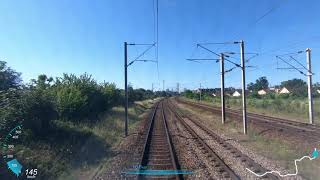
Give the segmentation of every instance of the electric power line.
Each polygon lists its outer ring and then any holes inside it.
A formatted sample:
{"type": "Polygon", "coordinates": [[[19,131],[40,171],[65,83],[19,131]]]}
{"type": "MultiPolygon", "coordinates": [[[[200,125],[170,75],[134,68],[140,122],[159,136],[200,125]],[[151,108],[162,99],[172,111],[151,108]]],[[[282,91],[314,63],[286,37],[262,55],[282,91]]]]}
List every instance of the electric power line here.
{"type": "MultiPolygon", "coordinates": [[[[219,57],[221,56],[217,53],[205,47],[200,44],[197,44],[197,46],[202,48],[214,54],[219,57]]],[[[238,67],[242,67],[240,65],[232,61],[225,57],[224,60],[227,61],[232,64],[238,67]]]]}
{"type": "Polygon", "coordinates": [[[159,66],[158,57],[158,10],[159,12],[158,7],[158,0],[154,0],[153,1],[153,23],[154,27],[153,25],[154,35],[154,41],[156,45],[155,52],[155,58],[157,62],[155,63],[157,63],[156,67],[157,69],[157,73],[158,81],[160,82],[159,66]],[[154,2],[156,1],[156,3],[154,2]]]}
{"type": "Polygon", "coordinates": [[[304,72],[294,66],[281,57],[280,56],[276,56],[276,58],[281,60],[292,68],[298,71],[299,73],[304,75],[307,76],[304,72]]]}
{"type": "MultiPolygon", "coordinates": [[[[279,2],[278,4],[272,7],[265,13],[258,18],[253,22],[247,25],[246,29],[252,28],[250,27],[254,25],[255,25],[263,19],[270,14],[275,10],[280,7],[280,6],[282,2],[279,2]]],[[[236,32],[234,37],[237,37],[239,35],[240,31],[237,31],[237,34],[236,32]]],[[[282,0],[284,1],[286,0],[282,0]]]]}
{"type": "Polygon", "coordinates": [[[291,56],[289,57],[294,60],[296,62],[306,70],[308,71],[308,69],[301,63],[296,59],[291,56]]]}
{"type": "Polygon", "coordinates": [[[158,0],[156,0],[156,52],[157,68],[158,79],[160,82],[159,66],[159,60],[158,56],[160,55],[158,55],[159,51],[158,53],[159,39],[159,26],[158,28],[159,22],[159,17],[158,19],[159,13],[159,4],[158,0]]]}
{"type": "Polygon", "coordinates": [[[130,65],[136,61],[140,59],[139,58],[143,56],[144,54],[145,56],[145,53],[149,51],[152,47],[154,47],[155,44],[152,44],[151,46],[144,51],[132,61],[127,65],[130,65]]]}
{"type": "Polygon", "coordinates": [[[282,3],[286,0],[283,0],[283,2],[280,1],[279,3],[271,8],[264,14],[254,21],[252,25],[255,25],[256,24],[268,15],[275,10],[280,7],[281,3],[282,3]]]}

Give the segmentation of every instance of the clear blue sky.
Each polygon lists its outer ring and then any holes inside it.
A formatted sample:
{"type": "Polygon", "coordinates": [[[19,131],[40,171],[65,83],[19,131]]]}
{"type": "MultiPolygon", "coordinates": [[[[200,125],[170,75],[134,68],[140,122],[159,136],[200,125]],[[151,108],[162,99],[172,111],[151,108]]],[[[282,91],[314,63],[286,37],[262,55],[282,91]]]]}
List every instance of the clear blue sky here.
{"type": "MultiPolygon", "coordinates": [[[[262,54],[258,57],[251,60],[249,65],[257,65],[258,68],[248,69],[247,78],[248,83],[261,76],[266,76],[273,85],[287,79],[296,78],[307,79],[297,72],[278,70],[275,55],[304,50],[308,47],[312,49],[314,82],[320,81],[319,71],[320,67],[319,57],[320,51],[320,20],[320,2],[316,0],[299,1],[295,0],[213,0],[159,0],[159,78],[155,63],[136,63],[129,68],[129,80],[134,87],[150,88],[153,82],[157,88],[162,87],[162,80],[165,80],[166,88],[174,88],[177,82],[181,83],[182,88],[196,88],[200,82],[206,87],[219,87],[219,64],[213,62],[197,63],[187,62],[185,58],[216,58],[201,49],[195,49],[195,44],[199,42],[219,42],[232,41],[244,39],[246,52],[256,52],[262,54]],[[277,7],[257,23],[256,21],[273,7],[277,7]]],[[[57,0],[47,1],[25,0],[18,1],[2,0],[0,4],[0,58],[8,62],[9,65],[21,73],[25,83],[43,73],[53,77],[60,76],[65,72],[79,74],[86,72],[93,75],[99,82],[105,81],[114,82],[121,88],[123,84],[123,42],[149,43],[154,41],[154,31],[153,0],[57,0]]],[[[239,87],[241,78],[239,70],[235,70],[226,75],[226,85],[239,87]]],[[[238,45],[229,46],[208,46],[215,51],[239,51],[238,45]]],[[[129,61],[143,51],[143,47],[129,47],[129,61]]],[[[144,58],[154,59],[154,51],[150,51],[144,58]]],[[[305,65],[305,54],[296,57],[305,65]]],[[[284,67],[283,63],[278,65],[284,67]]]]}

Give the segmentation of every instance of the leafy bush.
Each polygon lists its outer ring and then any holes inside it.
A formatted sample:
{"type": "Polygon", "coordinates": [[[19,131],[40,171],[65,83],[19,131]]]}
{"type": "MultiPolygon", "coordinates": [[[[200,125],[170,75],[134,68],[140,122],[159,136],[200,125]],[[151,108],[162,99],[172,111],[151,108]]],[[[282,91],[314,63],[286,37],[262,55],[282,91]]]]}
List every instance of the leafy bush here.
{"type": "Polygon", "coordinates": [[[60,86],[55,90],[56,96],[55,95],[56,105],[56,109],[60,118],[64,119],[64,118],[68,119],[81,117],[82,111],[87,105],[88,97],[80,91],[80,89],[72,85],[67,85],[69,86],[60,86]]]}
{"type": "Polygon", "coordinates": [[[60,118],[64,119],[81,120],[93,117],[95,118],[100,113],[112,107],[118,100],[119,93],[114,92],[116,89],[114,85],[104,84],[99,86],[97,83],[90,75],[86,74],[82,75],[78,77],[72,74],[70,75],[64,74],[62,78],[57,78],[54,88],[56,103],[57,110],[60,118]]]}
{"type": "Polygon", "coordinates": [[[183,94],[184,96],[191,99],[195,99],[199,97],[198,96],[197,93],[195,93],[190,90],[186,90],[183,94]]]}
{"type": "Polygon", "coordinates": [[[14,89],[10,89],[6,91],[0,91],[0,130],[2,135],[2,132],[6,132],[22,121],[23,116],[24,112],[21,100],[22,96],[23,98],[22,91],[20,90],[14,89]]]}
{"type": "Polygon", "coordinates": [[[258,93],[257,91],[254,91],[248,95],[248,98],[255,98],[260,99],[261,97],[258,93]]]}
{"type": "MultiPolygon", "coordinates": [[[[54,79],[43,74],[39,75],[37,79],[32,79],[30,84],[24,86],[21,84],[20,73],[6,66],[6,62],[0,61],[0,123],[1,131],[6,131],[19,123],[23,122],[26,127],[36,134],[43,135],[50,130],[52,120],[56,119],[74,121],[79,121],[96,119],[99,114],[117,105],[124,103],[124,95],[123,90],[119,90],[113,83],[105,83],[99,84],[93,79],[91,75],[85,74],[78,76],[71,74],[63,74],[62,77],[54,79]]],[[[150,90],[138,89],[134,89],[129,85],[129,102],[138,101],[157,96],[150,90]]]]}
{"type": "Polygon", "coordinates": [[[48,133],[52,126],[51,121],[57,118],[57,114],[55,110],[54,98],[51,93],[51,92],[41,89],[31,89],[33,90],[28,90],[24,91],[24,95],[22,99],[23,114],[24,124],[25,127],[32,130],[36,135],[40,135],[42,136],[48,133]]]}
{"type": "Polygon", "coordinates": [[[117,89],[115,84],[111,83],[103,83],[101,89],[104,99],[104,100],[106,103],[106,108],[111,108],[113,106],[121,104],[122,100],[121,98],[121,94],[120,90],[117,89]]]}
{"type": "Polygon", "coordinates": [[[290,94],[278,94],[278,96],[277,94],[278,98],[284,99],[288,99],[290,96],[290,94]]]}
{"type": "Polygon", "coordinates": [[[271,99],[275,99],[276,98],[276,94],[274,92],[271,92],[267,93],[264,97],[264,98],[271,99]]]}
{"type": "Polygon", "coordinates": [[[0,121],[1,125],[1,129],[6,131],[14,127],[19,123],[23,123],[26,128],[32,130],[33,133],[37,135],[43,135],[49,131],[50,127],[50,122],[57,117],[55,111],[53,98],[51,94],[47,92],[40,89],[26,89],[22,90],[12,89],[6,92],[1,92],[0,98],[2,103],[0,113],[1,120],[0,121]]]}

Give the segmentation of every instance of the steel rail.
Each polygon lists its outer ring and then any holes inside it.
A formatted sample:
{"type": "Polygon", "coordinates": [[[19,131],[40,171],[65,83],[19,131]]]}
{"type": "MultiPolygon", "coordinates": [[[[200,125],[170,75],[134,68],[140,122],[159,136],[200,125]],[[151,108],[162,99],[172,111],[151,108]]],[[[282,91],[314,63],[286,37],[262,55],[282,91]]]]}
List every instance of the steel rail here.
{"type": "MultiPolygon", "coordinates": [[[[246,164],[249,168],[254,169],[254,172],[258,173],[267,171],[267,169],[266,169],[257,163],[249,157],[230,144],[228,143],[218,135],[208,128],[202,124],[201,124],[193,119],[189,118],[186,118],[189,120],[210,136],[219,144],[225,149],[226,149],[226,152],[230,152],[233,156],[241,161],[241,162],[246,164]]],[[[174,111],[175,107],[175,105],[171,104],[173,103],[169,101],[171,105],[170,111],[171,109],[173,113],[175,113],[178,118],[182,124],[186,124],[188,126],[187,129],[191,131],[188,132],[194,132],[197,139],[199,139],[199,135],[188,125],[183,118],[178,112],[174,111]]],[[[272,174],[269,174],[265,176],[265,178],[272,179],[279,179],[278,177],[272,174]]]]}
{"type": "Polygon", "coordinates": [[[146,170],[168,170],[165,168],[169,168],[171,170],[179,170],[180,168],[177,157],[175,153],[170,134],[168,127],[165,112],[164,114],[163,100],[156,105],[153,111],[147,131],[146,138],[144,145],[142,156],[140,162],[140,167],[139,171],[142,172],[138,175],[137,179],[160,178],[164,178],[180,180],[184,177],[179,173],[171,175],[171,174],[164,175],[166,174],[150,174],[150,176],[147,176],[142,173],[146,170]],[[161,109],[161,114],[156,115],[161,109]],[[166,164],[170,161],[170,165],[166,164]],[[161,167],[166,167],[163,169],[159,168],[161,167]],[[164,131],[164,137],[163,133],[164,131]]]}
{"type": "MultiPolygon", "coordinates": [[[[303,131],[309,131],[313,133],[317,130],[320,130],[320,126],[318,125],[310,124],[302,122],[295,121],[277,117],[268,116],[260,114],[252,113],[248,113],[248,118],[259,121],[268,121],[273,123],[286,125],[290,125],[290,127],[302,130],[303,131]]],[[[183,103],[195,106],[195,107],[204,108],[208,110],[213,110],[217,112],[220,111],[220,108],[204,104],[197,103],[179,99],[181,98],[176,98],[177,101],[183,103]]],[[[226,112],[230,115],[234,116],[235,117],[241,116],[240,111],[231,109],[226,109],[226,112]]]]}
{"type": "Polygon", "coordinates": [[[214,158],[215,164],[216,169],[217,167],[217,172],[219,172],[223,177],[224,178],[228,178],[236,180],[240,180],[240,178],[216,153],[205,141],[204,139],[200,137],[194,129],[186,123],[182,117],[175,111],[173,107],[169,107],[171,108],[168,108],[181,123],[188,131],[199,143],[205,150],[205,152],[210,153],[211,157],[214,158]]]}

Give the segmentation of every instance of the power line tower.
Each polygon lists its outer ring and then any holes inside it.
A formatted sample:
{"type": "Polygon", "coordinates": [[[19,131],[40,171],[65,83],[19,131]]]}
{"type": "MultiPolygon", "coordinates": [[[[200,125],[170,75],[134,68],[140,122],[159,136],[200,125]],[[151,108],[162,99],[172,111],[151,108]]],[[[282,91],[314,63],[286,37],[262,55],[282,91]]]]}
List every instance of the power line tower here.
{"type": "Polygon", "coordinates": [[[244,134],[247,134],[247,120],[246,103],[246,84],[245,79],[246,81],[245,70],[245,65],[244,48],[244,42],[242,39],[240,42],[240,47],[241,61],[242,77],[242,98],[243,114],[243,130],[244,134]]]}
{"type": "Polygon", "coordinates": [[[305,51],[300,51],[293,53],[289,53],[282,55],[277,55],[276,58],[281,60],[285,63],[291,67],[287,68],[277,68],[280,69],[292,69],[297,71],[301,74],[305,76],[307,76],[308,96],[309,110],[308,114],[309,116],[309,123],[312,124],[314,123],[314,112],[313,105],[312,86],[312,74],[313,76],[311,65],[311,50],[312,49],[308,48],[305,50],[306,54],[306,59],[307,67],[305,66],[292,56],[295,54],[299,54],[304,52],[305,51]],[[291,60],[293,60],[302,68],[298,68],[290,63],[283,57],[288,56],[289,56],[291,60]],[[304,69],[308,72],[306,73],[299,69],[304,69]]]}
{"type": "MultiPolygon", "coordinates": [[[[258,55],[256,53],[250,53],[252,54],[256,54],[256,55],[246,60],[244,58],[244,41],[236,41],[232,42],[228,42],[208,43],[198,43],[197,46],[221,58],[215,61],[218,62],[222,62],[221,57],[221,55],[215,52],[204,46],[205,45],[211,45],[215,44],[216,45],[221,44],[219,45],[232,44],[240,44],[241,65],[230,60],[229,58],[235,58],[225,54],[237,54],[233,52],[227,52],[224,54],[223,61],[226,61],[234,65],[234,67],[228,70],[224,71],[224,64],[222,64],[221,64],[221,68],[223,69],[223,74],[222,72],[221,75],[221,82],[221,86],[223,86],[221,91],[224,91],[224,74],[231,71],[236,68],[241,68],[242,72],[242,94],[243,118],[243,131],[245,135],[247,132],[247,124],[246,105],[246,92],[245,73],[245,67],[246,69],[245,62],[250,61],[248,60],[258,55]]],[[[215,60],[213,59],[186,59],[190,61],[209,60],[215,60]]],[[[223,110],[222,111],[223,115],[222,116],[222,123],[224,123],[225,119],[223,110]]],[[[222,105],[221,105],[223,109],[224,97],[223,99],[223,96],[221,100],[222,105]]]]}
{"type": "Polygon", "coordinates": [[[200,82],[199,93],[199,98],[200,96],[199,100],[201,103],[202,97],[201,84],[200,82]]]}
{"type": "Polygon", "coordinates": [[[143,55],[153,47],[155,46],[155,43],[151,44],[140,44],[130,43],[124,42],[124,68],[125,84],[125,88],[124,86],[125,92],[125,135],[127,138],[128,134],[128,80],[127,82],[128,78],[127,75],[128,75],[127,71],[128,67],[134,63],[135,62],[158,62],[153,60],[140,59],[143,55]],[[149,46],[148,48],[133,60],[129,63],[128,62],[128,46],[139,46],[137,45],[145,46],[149,46]]]}
{"type": "Polygon", "coordinates": [[[306,50],[307,62],[307,70],[308,86],[308,92],[309,108],[309,123],[312,124],[314,123],[313,105],[312,86],[312,76],[313,74],[311,68],[311,49],[307,48],[306,50]]]}
{"type": "Polygon", "coordinates": [[[163,80],[163,91],[165,91],[165,80],[163,80]]]}
{"type": "Polygon", "coordinates": [[[180,89],[178,88],[180,88],[180,84],[178,82],[177,84],[177,89],[176,90],[178,94],[180,93],[180,89]]]}
{"type": "Polygon", "coordinates": [[[225,54],[221,53],[220,58],[220,63],[221,79],[221,116],[222,124],[226,123],[225,122],[225,89],[224,91],[225,87],[225,83],[224,74],[225,74],[224,69],[224,55],[225,54]]]}

